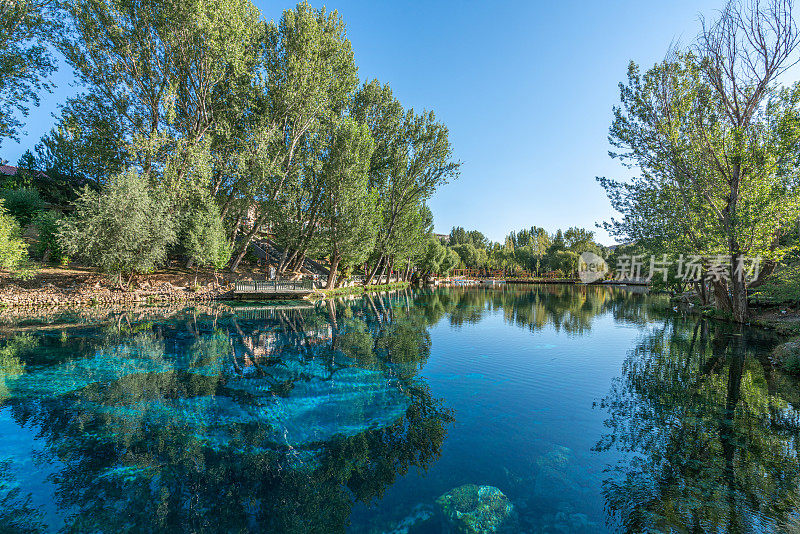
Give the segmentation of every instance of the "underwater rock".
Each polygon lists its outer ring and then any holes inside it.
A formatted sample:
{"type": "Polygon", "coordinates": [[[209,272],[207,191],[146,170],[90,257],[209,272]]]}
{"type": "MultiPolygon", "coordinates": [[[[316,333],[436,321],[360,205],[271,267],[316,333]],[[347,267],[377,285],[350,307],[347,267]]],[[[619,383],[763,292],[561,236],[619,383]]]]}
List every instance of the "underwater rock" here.
{"type": "Polygon", "coordinates": [[[518,531],[517,513],[509,500],[498,488],[491,486],[479,486],[472,484],[467,484],[451,490],[436,500],[436,510],[442,522],[442,531],[449,534],[474,534],[497,533],[510,533],[518,531]]]}
{"type": "Polygon", "coordinates": [[[403,417],[411,402],[399,379],[385,370],[348,367],[349,361],[335,362],[319,359],[308,360],[294,354],[261,364],[255,373],[255,366],[235,371],[223,356],[230,351],[227,339],[206,338],[203,343],[194,343],[185,356],[150,333],[142,333],[127,341],[98,350],[87,357],[70,359],[54,365],[29,367],[25,373],[0,379],[0,397],[51,399],[69,394],[76,398],[82,410],[112,418],[103,424],[110,434],[130,432],[145,425],[169,425],[187,431],[213,448],[224,447],[230,441],[232,428],[244,426],[255,428],[261,439],[249,448],[268,447],[275,444],[296,446],[328,441],[338,436],[354,436],[369,430],[385,428],[403,417]]]}
{"type": "Polygon", "coordinates": [[[603,525],[596,522],[590,521],[586,514],[566,511],[559,511],[554,514],[546,514],[540,517],[543,526],[542,531],[547,533],[580,534],[591,534],[604,532],[603,525]]]}
{"type": "Polygon", "coordinates": [[[561,446],[553,446],[552,448],[537,458],[535,462],[536,466],[536,473],[533,494],[536,498],[553,499],[573,493],[577,485],[570,476],[574,470],[573,454],[569,448],[561,446]]]}

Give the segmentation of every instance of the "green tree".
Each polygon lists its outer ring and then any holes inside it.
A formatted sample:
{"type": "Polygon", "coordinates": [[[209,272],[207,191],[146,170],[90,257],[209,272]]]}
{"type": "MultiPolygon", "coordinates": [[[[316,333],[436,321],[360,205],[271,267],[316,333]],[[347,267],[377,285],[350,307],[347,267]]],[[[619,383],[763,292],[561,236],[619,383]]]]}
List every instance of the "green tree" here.
{"type": "Polygon", "coordinates": [[[439,274],[448,275],[450,271],[457,267],[460,261],[460,257],[456,251],[450,248],[446,248],[446,255],[441,262],[439,268],[439,274]]]}
{"type": "Polygon", "coordinates": [[[37,189],[30,187],[17,188],[0,192],[0,198],[3,199],[5,208],[9,214],[16,218],[23,227],[27,226],[31,221],[37,212],[44,208],[44,204],[37,189]]]}
{"type": "Polygon", "coordinates": [[[185,215],[185,227],[184,246],[188,255],[196,266],[195,279],[195,286],[197,282],[197,270],[201,267],[212,267],[215,272],[225,267],[231,257],[232,247],[228,240],[221,216],[215,201],[206,195],[202,195],[200,202],[185,215]]]}
{"type": "Polygon", "coordinates": [[[401,272],[401,279],[406,280],[411,270],[412,265],[423,255],[427,241],[433,235],[433,216],[431,211],[423,201],[405,212],[398,218],[397,231],[389,243],[387,249],[391,255],[390,269],[394,268],[401,272]]]}
{"type": "Polygon", "coordinates": [[[580,254],[586,251],[596,251],[596,245],[594,241],[594,232],[581,228],[575,227],[571,227],[564,232],[564,239],[566,247],[573,252],[580,254]]]}
{"type": "Polygon", "coordinates": [[[22,232],[19,224],[16,219],[9,214],[5,208],[1,199],[0,202],[0,268],[4,270],[11,271],[15,270],[24,264],[27,260],[27,246],[21,236],[22,232]]]}
{"type": "Polygon", "coordinates": [[[49,133],[42,137],[36,148],[38,168],[51,179],[59,179],[74,184],[79,184],[87,181],[95,187],[100,186],[106,178],[121,173],[124,164],[130,157],[124,147],[124,140],[120,133],[124,131],[121,119],[105,101],[90,93],[68,100],[62,109],[59,120],[49,133]]]}
{"type": "Polygon", "coordinates": [[[52,261],[59,263],[64,259],[65,255],[58,237],[62,217],[60,213],[53,210],[41,211],[33,218],[33,225],[36,229],[38,233],[38,237],[35,248],[35,253],[37,257],[42,259],[43,262],[52,261]]]}
{"type": "Polygon", "coordinates": [[[229,104],[228,96],[217,91],[231,78],[253,75],[253,66],[258,62],[264,29],[258,10],[247,0],[191,0],[167,3],[156,0],[133,2],[122,0],[79,0],[65,4],[67,30],[57,44],[67,61],[75,69],[79,82],[88,89],[96,109],[106,109],[120,128],[118,135],[133,161],[128,162],[140,166],[146,175],[170,176],[174,186],[191,174],[207,180],[209,172],[209,138],[229,104]]]}
{"type": "MultiPolygon", "coordinates": [[[[337,12],[313,8],[305,1],[292,10],[284,10],[279,25],[270,25],[264,52],[264,80],[256,89],[255,123],[253,129],[254,141],[246,151],[250,155],[246,170],[226,193],[232,199],[244,192],[249,201],[239,205],[238,219],[243,221],[253,208],[256,213],[250,225],[238,224],[241,234],[231,267],[234,271],[246,253],[250,242],[274,215],[281,212],[281,194],[297,196],[302,190],[304,175],[301,167],[308,162],[308,152],[319,149],[314,139],[325,133],[321,130],[342,114],[349,102],[358,82],[351,44],[346,37],[345,24],[337,12]]],[[[296,257],[302,256],[302,251],[296,251],[296,257]]]]}
{"type": "MultiPolygon", "coordinates": [[[[404,217],[418,209],[421,204],[428,200],[437,188],[458,176],[460,164],[452,160],[452,149],[449,139],[449,132],[445,125],[437,121],[433,112],[416,113],[412,108],[406,112],[396,137],[388,142],[391,147],[389,153],[388,174],[373,176],[380,201],[380,211],[383,217],[376,245],[375,262],[367,279],[368,284],[378,274],[387,270],[393,260],[390,244],[398,231],[398,226],[404,217]]],[[[373,131],[376,126],[368,124],[373,131]]]]}
{"type": "Polygon", "coordinates": [[[330,265],[327,288],[334,288],[339,264],[352,265],[365,261],[373,246],[376,233],[375,215],[376,202],[374,193],[369,190],[368,171],[373,144],[368,128],[349,117],[337,122],[331,135],[329,152],[323,163],[324,192],[322,202],[323,219],[324,223],[323,242],[330,259],[330,265]]]}
{"type": "Polygon", "coordinates": [[[52,85],[47,78],[55,69],[55,62],[47,47],[47,38],[53,32],[51,0],[13,0],[0,2],[0,147],[4,138],[19,140],[20,130],[23,126],[22,119],[28,115],[31,105],[39,106],[39,91],[51,91],[52,85]]]}
{"type": "Polygon", "coordinates": [[[438,239],[434,237],[430,237],[426,243],[424,252],[417,265],[420,271],[424,275],[435,275],[440,273],[442,265],[447,259],[449,249],[441,244],[438,239]]]}
{"type": "Polygon", "coordinates": [[[80,258],[104,272],[118,277],[121,286],[125,275],[151,272],[165,261],[168,248],[176,242],[176,225],[168,203],[157,191],[150,187],[146,176],[132,171],[128,171],[113,178],[101,194],[85,188],[75,204],[75,213],[62,224],[59,239],[66,253],[73,257],[80,258]]]}
{"type": "Polygon", "coordinates": [[[567,250],[563,250],[561,251],[556,251],[553,257],[551,266],[557,270],[561,270],[565,275],[570,276],[574,274],[578,268],[579,256],[574,252],[567,250]]]}
{"type": "Polygon", "coordinates": [[[748,286],[746,278],[734,275],[745,257],[761,256],[774,261],[781,255],[780,237],[798,217],[800,202],[792,168],[796,162],[800,105],[800,87],[776,89],[776,79],[788,66],[800,40],[791,13],[791,2],[774,2],[767,9],[759,2],[731,1],[714,24],[705,26],[692,54],[675,49],[670,57],[641,76],[636,65],[630,65],[627,85],[621,85],[622,107],[615,109],[610,136],[616,151],[612,155],[641,168],[642,175],[628,184],[601,179],[616,209],[623,213],[623,220],[610,223],[611,231],[629,241],[641,236],[674,249],[693,247],[693,254],[727,256],[730,280],[713,280],[716,304],[738,321],[746,321],[748,286]]]}
{"type": "Polygon", "coordinates": [[[485,266],[488,260],[488,256],[485,250],[477,248],[469,242],[451,247],[459,256],[462,264],[467,268],[481,268],[485,266]]]}

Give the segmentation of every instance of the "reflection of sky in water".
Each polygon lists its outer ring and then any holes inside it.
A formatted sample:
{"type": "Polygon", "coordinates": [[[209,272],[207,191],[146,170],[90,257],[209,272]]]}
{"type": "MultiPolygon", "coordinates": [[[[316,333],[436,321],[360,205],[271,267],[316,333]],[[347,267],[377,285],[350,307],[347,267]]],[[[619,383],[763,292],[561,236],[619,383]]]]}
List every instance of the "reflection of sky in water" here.
{"type": "Polygon", "coordinates": [[[62,466],[55,459],[42,456],[46,445],[44,439],[37,439],[35,426],[21,426],[13,421],[10,408],[0,408],[0,467],[5,467],[5,471],[0,470],[0,502],[15,488],[19,488],[23,495],[31,497],[31,507],[41,511],[48,529],[56,530],[60,522],[60,512],[55,505],[55,493],[58,487],[47,479],[62,466]]]}
{"type": "Polygon", "coordinates": [[[396,499],[397,506],[409,507],[413,488],[425,491],[433,498],[462,483],[471,482],[499,487],[543,527],[557,525],[569,532],[589,532],[606,531],[601,490],[605,469],[613,456],[600,456],[591,450],[604,430],[605,414],[592,406],[608,393],[609,383],[618,375],[628,350],[642,334],[639,328],[615,328],[614,320],[608,316],[596,317],[591,331],[581,336],[573,336],[548,326],[533,333],[509,324],[503,317],[502,310],[484,314],[479,324],[454,327],[443,321],[432,329],[432,354],[422,373],[437,396],[444,397],[456,414],[456,422],[450,429],[440,459],[428,473],[416,473],[389,490],[386,500],[396,499]]]}
{"type": "Polygon", "coordinates": [[[752,531],[772,533],[791,507],[782,496],[800,471],[792,441],[800,439],[791,403],[800,400],[796,383],[761,366],[774,341],[748,330],[738,338],[719,324],[675,317],[649,301],[596,287],[586,292],[551,288],[510,292],[456,291],[370,298],[303,310],[244,308],[212,317],[183,312],[124,331],[87,327],[63,337],[54,329],[38,334],[36,351],[20,355],[27,372],[4,377],[5,399],[0,410],[0,466],[4,482],[22,490],[53,531],[62,521],[85,520],[87,530],[109,531],[124,516],[134,530],[150,521],[170,531],[304,531],[311,524],[322,532],[354,532],[385,532],[434,505],[435,498],[463,484],[494,485],[511,499],[525,532],[608,532],[645,514],[656,526],[664,509],[675,506],[678,531],[687,509],[728,522],[724,490],[705,500],[690,493],[704,484],[719,487],[732,478],[741,488],[730,493],[752,531]],[[680,491],[658,477],[673,467],[682,475],[680,491]],[[690,477],[680,468],[686,458],[703,466],[690,477]],[[675,434],[688,437],[684,450],[670,453],[675,434]],[[613,468],[632,479],[636,490],[630,492],[613,468]],[[736,407],[732,421],[724,410],[726,401],[736,407]],[[696,500],[668,500],[684,491],[696,500]],[[723,472],[727,454],[732,475],[723,472]],[[99,494],[110,502],[98,506],[99,494]]]}

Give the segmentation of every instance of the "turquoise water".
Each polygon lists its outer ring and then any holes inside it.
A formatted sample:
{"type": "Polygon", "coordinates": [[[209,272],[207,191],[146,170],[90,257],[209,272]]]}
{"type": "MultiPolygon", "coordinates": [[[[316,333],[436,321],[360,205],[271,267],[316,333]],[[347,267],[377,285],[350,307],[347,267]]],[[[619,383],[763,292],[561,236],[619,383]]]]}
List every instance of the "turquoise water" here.
{"type": "Polygon", "coordinates": [[[458,531],[436,499],[469,483],[503,500],[502,518],[474,525],[473,532],[799,532],[799,382],[774,370],[767,356],[779,340],[766,333],[675,313],[663,299],[617,288],[553,286],[502,288],[405,291],[303,305],[224,305],[180,309],[88,310],[15,319],[4,315],[0,374],[0,532],[276,532],[433,533],[458,531]]]}

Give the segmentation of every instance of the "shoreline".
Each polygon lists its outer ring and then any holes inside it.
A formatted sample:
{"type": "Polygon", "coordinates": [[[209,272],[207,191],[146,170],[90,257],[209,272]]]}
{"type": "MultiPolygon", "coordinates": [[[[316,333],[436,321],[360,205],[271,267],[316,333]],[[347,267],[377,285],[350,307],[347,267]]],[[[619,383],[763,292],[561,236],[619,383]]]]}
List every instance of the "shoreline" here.
{"type": "Polygon", "coordinates": [[[398,290],[410,287],[411,282],[395,282],[383,285],[357,286],[352,286],[330,289],[318,289],[306,299],[312,301],[322,300],[333,297],[354,296],[369,293],[398,290]]]}
{"type": "Polygon", "coordinates": [[[800,336],[800,317],[796,314],[788,315],[784,318],[773,317],[770,310],[761,308],[751,307],[752,316],[748,322],[744,323],[736,323],[729,315],[707,306],[706,307],[696,306],[690,307],[683,303],[678,304],[680,310],[690,314],[711,319],[754,328],[758,328],[775,332],[778,335],[787,338],[791,338],[800,336]]]}
{"type": "MultiPolygon", "coordinates": [[[[150,287],[145,280],[145,286],[127,290],[105,286],[99,281],[95,283],[74,283],[67,287],[59,287],[49,282],[42,283],[39,287],[24,287],[12,281],[6,280],[0,292],[0,309],[28,309],[73,307],[78,308],[89,308],[98,306],[139,305],[157,305],[226,302],[248,302],[234,298],[232,284],[225,283],[221,285],[213,284],[199,285],[194,289],[184,286],[177,286],[165,281],[150,287]]],[[[332,297],[360,295],[360,294],[404,289],[410,286],[410,282],[396,282],[386,285],[354,286],[326,290],[318,289],[306,297],[293,299],[273,299],[285,301],[317,301],[332,297]]]]}
{"type": "MultiPolygon", "coordinates": [[[[90,308],[98,306],[140,305],[203,304],[214,302],[241,302],[234,298],[232,281],[221,277],[220,284],[208,281],[209,277],[205,275],[205,284],[199,283],[193,288],[188,287],[189,281],[194,275],[190,273],[144,275],[132,290],[123,290],[109,285],[108,281],[94,273],[85,273],[84,279],[71,279],[69,285],[59,287],[46,278],[36,283],[4,277],[0,290],[0,309],[77,308],[90,308]]],[[[800,335],[800,313],[791,313],[782,315],[773,308],[752,307],[753,317],[744,325],[773,331],[782,336],[789,338],[800,335]]],[[[411,286],[411,282],[394,282],[389,284],[343,287],[332,289],[317,289],[305,298],[280,300],[317,301],[333,297],[355,296],[369,293],[405,289],[411,286]]],[[[673,300],[673,304],[686,313],[722,321],[732,322],[730,318],[711,307],[692,306],[673,300]]],[[[533,285],[530,281],[524,284],[513,280],[509,285],[533,285]]],[[[591,284],[620,288],[620,284],[591,284]]],[[[563,285],[579,285],[560,280],[563,285]]]]}

